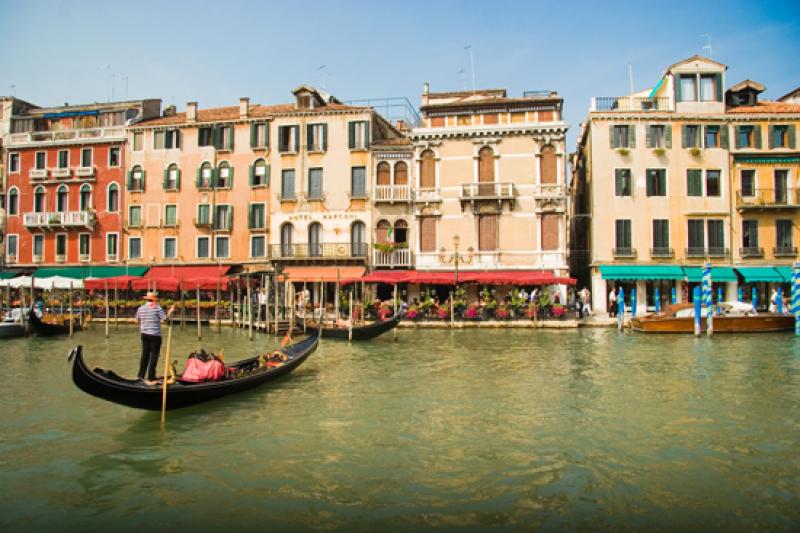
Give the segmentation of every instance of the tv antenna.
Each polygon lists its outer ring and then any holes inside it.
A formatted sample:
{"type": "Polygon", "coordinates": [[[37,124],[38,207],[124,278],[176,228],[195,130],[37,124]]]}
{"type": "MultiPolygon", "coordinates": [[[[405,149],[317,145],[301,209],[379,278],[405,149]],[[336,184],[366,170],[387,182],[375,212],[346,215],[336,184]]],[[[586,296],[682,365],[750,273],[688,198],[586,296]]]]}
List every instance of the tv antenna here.
{"type": "Polygon", "coordinates": [[[712,49],[711,34],[703,34],[700,36],[706,39],[706,45],[702,46],[702,50],[707,50],[707,56],[710,60],[712,57],[712,49]]]}
{"type": "Polygon", "coordinates": [[[465,70],[462,68],[457,71],[457,72],[460,76],[461,81],[462,91],[466,91],[466,85],[465,70]]]}
{"type": "Polygon", "coordinates": [[[471,73],[472,91],[475,92],[475,72],[474,57],[474,53],[473,49],[471,45],[465,45],[464,49],[469,51],[470,65],[471,69],[471,73]]]}
{"type": "Polygon", "coordinates": [[[331,75],[326,65],[320,65],[317,70],[321,72],[322,76],[322,82],[321,86],[323,90],[327,90],[327,84],[328,76],[331,75]]]}

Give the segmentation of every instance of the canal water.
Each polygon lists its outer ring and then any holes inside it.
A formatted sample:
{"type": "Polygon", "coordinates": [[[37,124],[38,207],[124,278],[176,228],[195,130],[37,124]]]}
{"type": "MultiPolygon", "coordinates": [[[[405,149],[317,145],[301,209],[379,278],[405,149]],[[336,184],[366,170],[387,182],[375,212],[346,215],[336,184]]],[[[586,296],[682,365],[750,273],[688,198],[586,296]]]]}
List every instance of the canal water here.
{"type": "MultiPolygon", "coordinates": [[[[70,345],[83,344],[88,362],[134,376],[138,362],[138,338],[134,329],[122,326],[105,339],[100,325],[77,334],[74,339],[2,339],[0,408],[0,527],[3,531],[108,529],[162,531],[238,529],[263,530],[417,531],[429,528],[512,531],[538,529],[787,530],[800,528],[800,342],[790,334],[705,338],[686,336],[653,337],[602,329],[559,331],[400,331],[398,344],[390,334],[369,343],[324,342],[307,363],[282,381],[225,400],[168,413],[166,430],[159,429],[159,414],[127,409],[87,396],[72,385],[66,355],[70,345]]],[[[275,346],[275,338],[259,335],[250,343],[245,332],[226,329],[220,334],[207,332],[201,345],[214,350],[223,346],[229,362],[275,346]]],[[[190,327],[173,338],[173,354],[184,354],[200,345],[190,327]]]]}

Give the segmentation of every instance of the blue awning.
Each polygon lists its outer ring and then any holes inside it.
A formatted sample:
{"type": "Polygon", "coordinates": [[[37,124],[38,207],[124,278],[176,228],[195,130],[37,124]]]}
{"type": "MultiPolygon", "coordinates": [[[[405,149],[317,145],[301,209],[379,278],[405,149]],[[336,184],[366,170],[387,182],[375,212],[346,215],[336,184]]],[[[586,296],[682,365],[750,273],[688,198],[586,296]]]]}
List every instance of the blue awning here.
{"type": "MultiPolygon", "coordinates": [[[[712,282],[736,282],[738,278],[735,273],[733,268],[729,267],[712,267],[711,272],[712,282]]],[[[683,267],[685,274],[687,280],[691,282],[698,282],[702,281],[702,273],[703,267],[683,267]]]]}
{"type": "Polygon", "coordinates": [[[682,267],[675,265],[605,265],[599,267],[602,279],[613,280],[680,280],[684,279],[684,273],[682,267]]]}

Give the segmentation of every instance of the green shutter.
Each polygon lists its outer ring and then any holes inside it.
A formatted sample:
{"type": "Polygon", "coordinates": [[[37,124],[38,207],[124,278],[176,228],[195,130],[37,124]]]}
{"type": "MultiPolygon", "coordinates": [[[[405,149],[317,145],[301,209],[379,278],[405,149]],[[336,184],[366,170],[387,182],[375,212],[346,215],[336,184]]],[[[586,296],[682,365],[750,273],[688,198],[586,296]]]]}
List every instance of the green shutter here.
{"type": "Polygon", "coordinates": [[[355,147],[355,122],[349,122],[348,125],[348,145],[350,149],[354,149],[355,147]]]}
{"type": "Polygon", "coordinates": [[[181,170],[177,168],[176,173],[176,177],[175,188],[176,190],[180,190],[181,185],[181,170]]]}
{"type": "Polygon", "coordinates": [[[762,137],[761,133],[762,128],[761,128],[760,124],[756,125],[755,125],[753,130],[754,142],[755,148],[760,149],[762,148],[762,137]]]}
{"type": "Polygon", "coordinates": [[[164,190],[168,190],[169,172],[169,168],[165,168],[163,172],[163,186],[164,190]]]}
{"type": "Polygon", "coordinates": [[[307,141],[306,145],[308,150],[310,150],[313,148],[317,148],[313,146],[313,135],[314,125],[308,125],[306,127],[306,133],[307,141]]]}
{"type": "Polygon", "coordinates": [[[300,132],[300,127],[299,125],[297,126],[293,126],[295,130],[295,142],[294,151],[299,153],[300,149],[300,138],[301,130],[300,132]]]}
{"type": "Polygon", "coordinates": [[[371,145],[370,126],[370,122],[366,120],[365,125],[365,137],[364,141],[365,145],[364,148],[369,148],[371,145]]]}
{"type": "Polygon", "coordinates": [[[196,173],[196,179],[195,183],[197,188],[201,188],[202,182],[202,167],[198,167],[196,173]]]}
{"type": "Polygon", "coordinates": [[[788,128],[788,146],[791,150],[796,148],[796,134],[795,125],[789,125],[788,128]]]}
{"type": "Polygon", "coordinates": [[[735,126],[734,130],[735,140],[734,138],[736,148],[741,148],[741,138],[742,126],[735,126]]]}
{"type": "Polygon", "coordinates": [[[672,129],[671,124],[667,124],[666,126],[665,124],[665,140],[666,148],[671,148],[672,146],[672,129]]]}
{"type": "Polygon", "coordinates": [[[233,188],[234,174],[234,167],[230,165],[229,169],[228,180],[228,188],[233,188]]]}
{"type": "Polygon", "coordinates": [[[610,124],[609,129],[609,135],[610,147],[613,148],[617,148],[617,147],[614,141],[614,126],[610,124]]]}
{"type": "Polygon", "coordinates": [[[645,125],[646,139],[646,147],[648,148],[652,148],[653,146],[652,131],[652,127],[649,123],[645,125]]]}
{"type": "Polygon", "coordinates": [[[254,221],[253,204],[249,204],[248,207],[248,228],[252,230],[255,226],[254,221]]]}
{"type": "Polygon", "coordinates": [[[683,148],[687,148],[689,143],[688,140],[688,136],[687,125],[685,124],[681,126],[682,136],[682,146],[683,148]]]}
{"type": "Polygon", "coordinates": [[[210,171],[210,177],[209,175],[210,183],[209,185],[212,189],[217,187],[217,179],[218,173],[217,168],[213,167],[212,167],[210,171]]]}
{"type": "Polygon", "coordinates": [[[249,185],[252,187],[254,185],[255,177],[255,165],[250,165],[249,168],[249,185]]]}
{"type": "Polygon", "coordinates": [[[257,137],[258,123],[251,123],[250,126],[250,147],[253,148],[257,147],[257,137]]]}
{"type": "Polygon", "coordinates": [[[768,128],[768,145],[769,149],[771,149],[775,148],[775,142],[774,144],[775,136],[775,128],[777,128],[773,125],[769,125],[768,128]]]}
{"type": "Polygon", "coordinates": [[[126,179],[126,187],[129,191],[130,190],[132,189],[133,181],[133,172],[134,171],[130,170],[127,172],[126,179]]]}
{"type": "Polygon", "coordinates": [[[636,124],[632,124],[628,126],[629,132],[629,143],[628,147],[631,148],[635,148],[636,146],[636,124]]]}
{"type": "Polygon", "coordinates": [[[327,143],[328,135],[327,137],[328,131],[328,125],[323,123],[322,147],[323,151],[327,151],[327,143]]]}
{"type": "Polygon", "coordinates": [[[215,149],[222,149],[222,128],[218,126],[214,126],[213,131],[213,145],[215,149]]]}
{"type": "Polygon", "coordinates": [[[235,129],[233,125],[229,125],[231,126],[227,126],[230,132],[228,146],[227,148],[232,151],[234,148],[235,129]]]}
{"type": "Polygon", "coordinates": [[[264,134],[263,143],[265,148],[269,148],[270,144],[270,130],[271,122],[265,122],[263,125],[263,130],[264,134]]]}
{"type": "Polygon", "coordinates": [[[227,217],[227,225],[228,229],[233,229],[233,206],[229,206],[228,208],[227,217]]]}
{"type": "Polygon", "coordinates": [[[271,167],[268,163],[265,168],[264,183],[268,188],[270,185],[270,179],[271,167]]]}
{"type": "Polygon", "coordinates": [[[676,75],[673,75],[674,90],[675,96],[675,102],[681,102],[681,91],[680,76],[676,75]]]}
{"type": "Polygon", "coordinates": [[[720,124],[720,147],[724,149],[728,149],[729,139],[729,126],[726,124],[720,124]]]}
{"type": "Polygon", "coordinates": [[[702,171],[699,169],[687,169],[687,196],[702,196],[702,171]]]}
{"type": "Polygon", "coordinates": [[[141,174],[142,174],[141,187],[141,191],[143,192],[145,191],[146,183],[146,172],[143,168],[141,174]]]}
{"type": "Polygon", "coordinates": [[[716,93],[715,97],[717,102],[722,102],[723,100],[722,73],[715,73],[715,87],[716,93]]]}

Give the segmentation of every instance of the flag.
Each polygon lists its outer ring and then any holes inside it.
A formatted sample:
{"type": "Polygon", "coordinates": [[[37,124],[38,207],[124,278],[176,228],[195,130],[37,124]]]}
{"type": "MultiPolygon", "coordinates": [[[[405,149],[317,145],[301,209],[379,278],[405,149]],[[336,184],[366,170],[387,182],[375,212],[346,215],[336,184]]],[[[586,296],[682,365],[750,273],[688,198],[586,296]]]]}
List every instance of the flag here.
{"type": "Polygon", "coordinates": [[[386,236],[387,243],[392,244],[394,244],[393,233],[393,228],[394,227],[390,226],[387,231],[386,236]]]}

